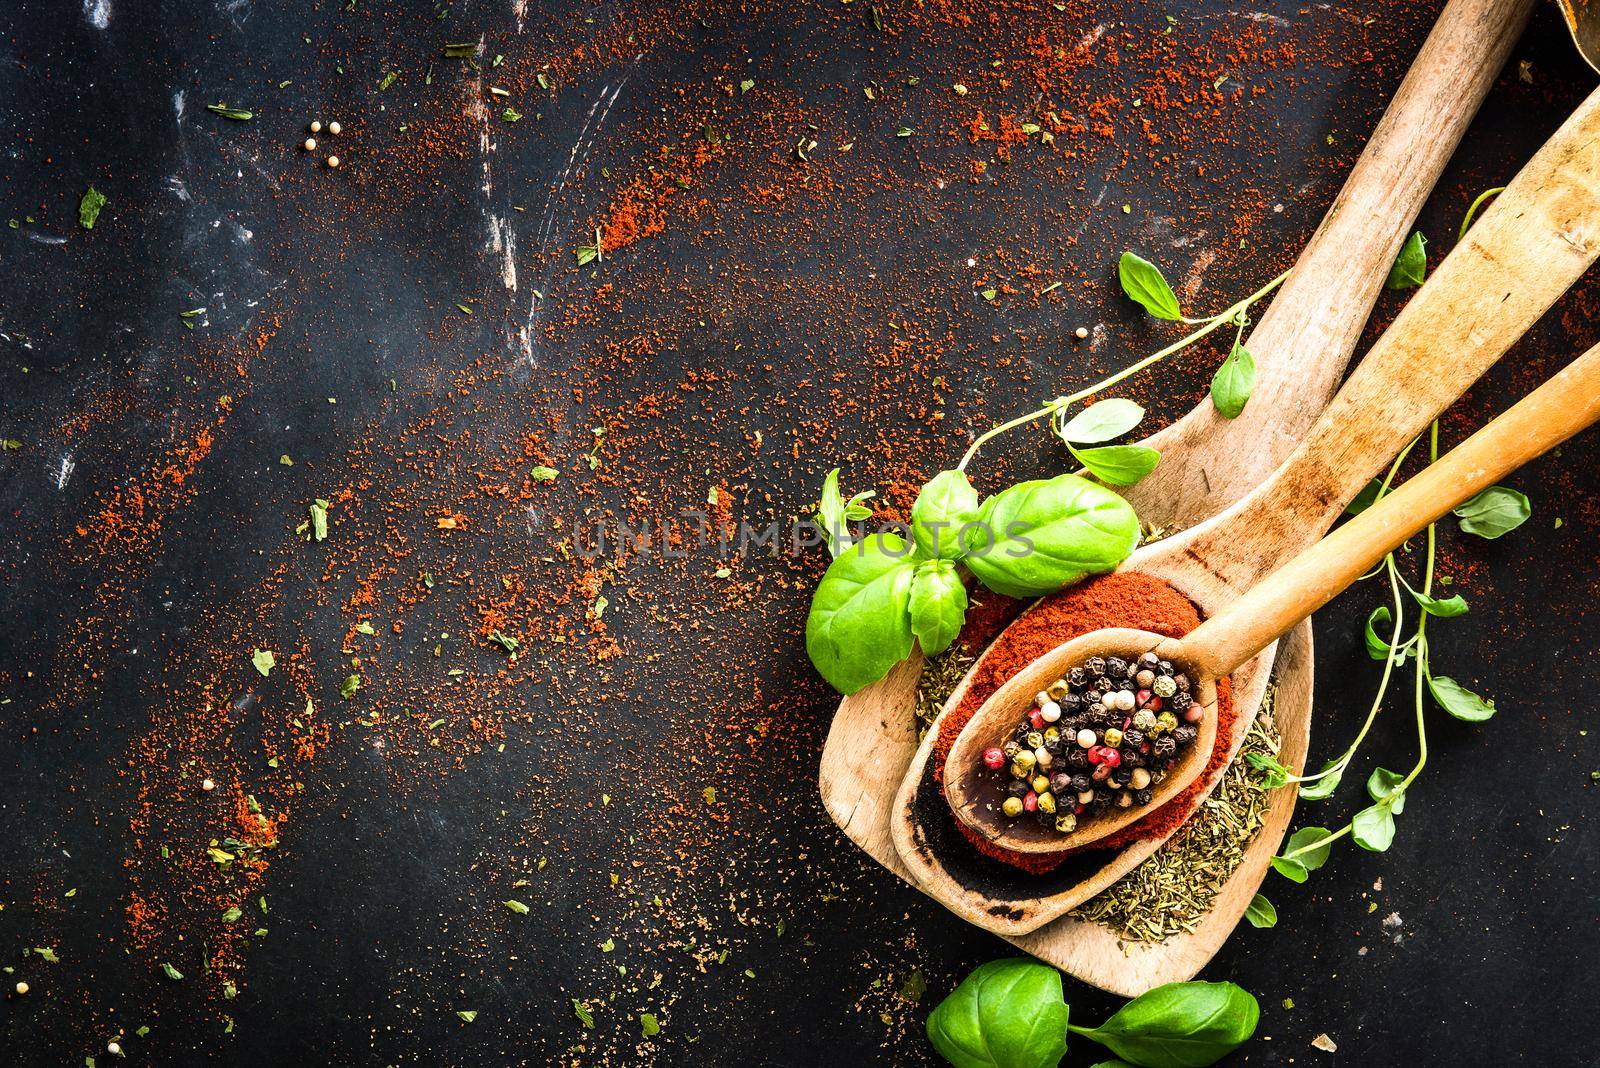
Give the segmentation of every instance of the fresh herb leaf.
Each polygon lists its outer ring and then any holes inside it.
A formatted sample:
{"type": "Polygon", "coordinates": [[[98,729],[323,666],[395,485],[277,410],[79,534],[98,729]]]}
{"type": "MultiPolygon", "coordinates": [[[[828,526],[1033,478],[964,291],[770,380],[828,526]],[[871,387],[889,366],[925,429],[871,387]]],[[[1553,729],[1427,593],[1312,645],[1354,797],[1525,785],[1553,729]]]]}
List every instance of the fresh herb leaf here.
{"type": "Polygon", "coordinates": [[[92,230],[96,223],[103,208],[107,202],[106,196],[91,185],[87,189],[80,199],[78,213],[80,226],[86,230],[92,230]]]}
{"type": "Polygon", "coordinates": [[[1021,482],[982,502],[976,526],[963,533],[964,563],[987,588],[1010,597],[1036,597],[1052,593],[1089,575],[1111,571],[1130,554],[1141,536],[1138,519],[1131,506],[1116,493],[1069,473],[1052,479],[1021,482]]]}
{"type": "Polygon", "coordinates": [[[1124,398],[1110,398],[1085,407],[1058,428],[1058,435],[1068,446],[1100,444],[1118,438],[1134,429],[1141,421],[1145,413],[1144,409],[1134,401],[1124,398]]]}
{"type": "Polygon", "coordinates": [[[1151,473],[1158,465],[1161,455],[1158,450],[1142,445],[1115,445],[1080,450],[1069,446],[1070,454],[1098,480],[1111,486],[1128,486],[1136,483],[1151,473]]]}
{"type": "Polygon", "coordinates": [[[650,1038],[656,1035],[660,1032],[660,1026],[656,1017],[650,1013],[641,1013],[639,1017],[643,1038],[650,1038]]]}
{"type": "Polygon", "coordinates": [[[577,999],[571,999],[572,1010],[584,1029],[593,1029],[595,1025],[594,1018],[586,1006],[577,999]]]}
{"type": "Polygon", "coordinates": [[[252,662],[256,670],[264,677],[268,677],[276,663],[274,653],[269,650],[256,649],[252,655],[252,662]]]}
{"type": "Polygon", "coordinates": [[[1483,722],[1491,718],[1497,710],[1493,699],[1487,700],[1446,676],[1435,676],[1430,673],[1427,677],[1428,688],[1435,700],[1448,714],[1457,719],[1469,722],[1483,722]]]}
{"type": "Polygon", "coordinates": [[[839,469],[835,468],[825,478],[815,521],[827,539],[827,544],[831,555],[837,559],[853,542],[849,535],[848,524],[870,518],[872,512],[865,502],[875,496],[874,491],[861,491],[847,501],[843,499],[838,488],[839,469]]]}
{"type": "Polygon", "coordinates": [[[1387,288],[1394,290],[1403,290],[1417,287],[1423,284],[1427,270],[1426,247],[1427,239],[1421,232],[1413,232],[1402,247],[1390,271],[1385,284],[1387,288]]]}
{"type": "Polygon", "coordinates": [[[1412,595],[1420,607],[1428,614],[1441,618],[1452,618],[1466,614],[1469,608],[1468,604],[1460,594],[1442,599],[1438,599],[1413,590],[1412,595]]]}
{"type": "Polygon", "coordinates": [[[339,691],[342,697],[347,700],[352,699],[361,686],[361,677],[357,674],[351,674],[345,678],[341,684],[339,691]]]}
{"type": "Polygon", "coordinates": [[[913,635],[908,603],[916,569],[914,550],[897,534],[880,532],[851,545],[831,563],[814,594],[806,625],[806,650],[820,674],[839,691],[849,695],[882,678],[895,665],[910,655],[913,635]]]}
{"type": "Polygon", "coordinates": [[[1156,265],[1130,251],[1125,251],[1120,258],[1118,267],[1120,284],[1126,294],[1145,308],[1147,312],[1157,318],[1172,321],[1180,320],[1182,316],[1178,298],[1156,265]]]}
{"type": "MultiPolygon", "coordinates": [[[[1375,660],[1384,661],[1388,660],[1391,647],[1389,642],[1378,635],[1376,629],[1380,625],[1390,629],[1392,634],[1396,632],[1392,629],[1393,616],[1389,606],[1379,606],[1370,615],[1366,623],[1364,633],[1365,646],[1370,657],[1375,660]]],[[[1405,657],[1403,653],[1396,659],[1403,663],[1405,657]]]]}
{"type": "Polygon", "coordinates": [[[930,560],[916,566],[908,603],[912,629],[925,656],[936,656],[949,647],[961,631],[968,604],[967,593],[953,563],[947,560],[930,560]]]}
{"type": "Polygon", "coordinates": [[[1389,805],[1375,804],[1359,811],[1352,820],[1351,831],[1352,840],[1361,848],[1376,852],[1386,851],[1392,844],[1395,831],[1395,822],[1389,805]]]}
{"type": "Polygon", "coordinates": [[[164,961],[160,967],[162,972],[167,979],[177,981],[184,979],[184,974],[171,964],[164,961]]]}
{"type": "Polygon", "coordinates": [[[1275,906],[1262,893],[1256,893],[1246,909],[1245,917],[1255,928],[1271,928],[1276,926],[1278,918],[1275,906]]]}
{"type": "Polygon", "coordinates": [[[1508,487],[1496,485],[1489,487],[1452,511],[1460,518],[1460,530],[1492,541],[1522,525],[1531,516],[1531,506],[1528,498],[1523,494],[1508,487]]]}
{"type": "Polygon", "coordinates": [[[1105,1045],[1122,1060],[1149,1068],[1197,1068],[1213,1064],[1249,1040],[1258,1025],[1260,1012],[1256,998],[1234,983],[1184,982],[1161,985],[1129,1002],[1097,1029],[1068,1025],[1068,1030],[1105,1045]]]}
{"type": "MultiPolygon", "coordinates": [[[[1342,777],[1342,771],[1325,774],[1311,781],[1302,783],[1299,788],[1299,797],[1308,800],[1321,800],[1330,797],[1340,784],[1342,777]]],[[[1340,763],[1337,758],[1326,762],[1319,771],[1326,773],[1340,763]]]]}
{"type": "Polygon", "coordinates": [[[599,246],[591,244],[577,246],[574,251],[577,266],[581,267],[595,261],[599,254],[599,246]]]}
{"type": "Polygon", "coordinates": [[[1235,343],[1229,355],[1216,372],[1211,382],[1210,393],[1215,408],[1224,418],[1233,419],[1242,413],[1252,393],[1256,377],[1256,369],[1253,357],[1243,345],[1235,343]]]}
{"type": "Polygon", "coordinates": [[[474,1023],[478,1015],[478,1010],[457,1010],[456,1015],[464,1022],[469,1024],[474,1023]]]}
{"type": "Polygon", "coordinates": [[[1069,1012],[1063,998],[1060,972],[1034,960],[1015,958],[990,962],[977,968],[931,1012],[927,1022],[927,1034],[935,1049],[956,1068],[1054,1068],[1065,1054],[1069,1012]]]}
{"type": "Polygon", "coordinates": [[[1366,784],[1366,788],[1370,798],[1375,802],[1387,802],[1392,812],[1396,815],[1402,814],[1405,806],[1405,795],[1401,788],[1405,775],[1380,767],[1372,772],[1366,784]]]}
{"type": "Polygon", "coordinates": [[[1362,489],[1346,508],[1344,514],[1348,516],[1353,516],[1359,514],[1372,506],[1377,500],[1383,488],[1383,480],[1375,477],[1362,489]]]}
{"type": "MultiPolygon", "coordinates": [[[[964,471],[948,470],[940,473],[923,486],[912,508],[911,523],[913,539],[923,555],[930,558],[957,559],[962,553],[959,534],[962,527],[976,520],[979,508],[979,498],[964,471]]],[[[836,483],[832,493],[838,497],[836,483]]]]}
{"type": "Polygon", "coordinates": [[[559,471],[551,467],[541,465],[533,468],[529,475],[535,482],[551,482],[556,480],[559,475],[559,471]]]}
{"type": "Polygon", "coordinates": [[[525,915],[529,914],[530,910],[529,906],[519,900],[511,899],[507,899],[503,903],[508,909],[520,915],[525,915]]]}

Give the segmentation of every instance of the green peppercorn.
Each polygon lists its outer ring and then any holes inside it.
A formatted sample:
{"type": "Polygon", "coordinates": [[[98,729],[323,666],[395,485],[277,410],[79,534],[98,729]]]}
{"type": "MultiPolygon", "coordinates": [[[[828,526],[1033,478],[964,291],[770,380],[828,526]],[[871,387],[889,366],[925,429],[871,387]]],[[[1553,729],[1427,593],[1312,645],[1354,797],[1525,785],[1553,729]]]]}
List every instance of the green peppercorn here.
{"type": "Polygon", "coordinates": [[[1005,815],[1013,818],[1021,815],[1024,809],[1024,804],[1021,798],[1015,797],[1007,797],[1003,803],[1002,808],[1005,815]]]}
{"type": "Polygon", "coordinates": [[[1057,808],[1057,803],[1053,794],[1049,792],[1039,792],[1037,798],[1038,810],[1047,814],[1053,814],[1057,808]]]}
{"type": "Polygon", "coordinates": [[[1077,818],[1075,814],[1069,811],[1061,813],[1056,817],[1055,823],[1055,827],[1058,832],[1065,833],[1070,833],[1076,829],[1077,823],[1077,818]]]}

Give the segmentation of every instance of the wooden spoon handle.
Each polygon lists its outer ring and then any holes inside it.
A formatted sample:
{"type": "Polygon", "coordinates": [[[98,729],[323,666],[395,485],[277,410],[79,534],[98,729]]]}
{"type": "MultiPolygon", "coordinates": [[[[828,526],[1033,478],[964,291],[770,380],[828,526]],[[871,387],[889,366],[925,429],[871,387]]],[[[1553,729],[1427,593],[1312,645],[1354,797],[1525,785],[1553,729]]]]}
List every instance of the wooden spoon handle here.
{"type": "Polygon", "coordinates": [[[1600,92],[1593,92],[1522,170],[1415,295],[1366,356],[1305,439],[1271,479],[1214,522],[1194,531],[1193,550],[1209,561],[1223,583],[1243,590],[1263,571],[1282,562],[1330,526],[1370,478],[1499,359],[1600,255],[1600,92]]]}
{"type": "Polygon", "coordinates": [[[1597,345],[1446,455],[1253,587],[1182,640],[1182,656],[1204,677],[1221,678],[1242,665],[1326,603],[1410,537],[1504,476],[1600,419],[1600,349],[1597,345]]]}
{"type": "Polygon", "coordinates": [[[1245,343],[1260,368],[1251,401],[1235,419],[1221,418],[1209,398],[1146,441],[1164,454],[1155,472],[1124,492],[1137,511],[1170,530],[1195,526],[1254,489],[1283,462],[1333,397],[1393,262],[1415,218],[1526,25],[1534,0],[1449,0],[1334,202],[1245,343]]]}

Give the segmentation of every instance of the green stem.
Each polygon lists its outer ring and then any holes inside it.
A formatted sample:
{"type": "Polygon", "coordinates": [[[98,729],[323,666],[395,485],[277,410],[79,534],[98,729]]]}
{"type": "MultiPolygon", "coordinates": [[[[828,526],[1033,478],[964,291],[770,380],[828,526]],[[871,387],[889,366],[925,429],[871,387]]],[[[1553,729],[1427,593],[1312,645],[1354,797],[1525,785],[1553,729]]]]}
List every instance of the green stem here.
{"type": "Polygon", "coordinates": [[[1073,404],[1111,387],[1200,340],[1243,313],[1254,303],[1272,292],[1284,281],[1289,272],[1285,271],[1258,290],[1207,320],[1182,320],[1192,325],[1204,324],[1201,328],[1095,384],[1068,396],[1058,397],[1039,408],[990,429],[976,438],[956,466],[963,472],[982,446],[1002,433],[1056,413],[1073,404]]]}
{"type": "Polygon", "coordinates": [[[1479,208],[1486,200],[1503,192],[1506,187],[1502,186],[1488,189],[1478,195],[1469,207],[1460,225],[1458,233],[1458,242],[1464,239],[1466,233],[1479,208]]]}

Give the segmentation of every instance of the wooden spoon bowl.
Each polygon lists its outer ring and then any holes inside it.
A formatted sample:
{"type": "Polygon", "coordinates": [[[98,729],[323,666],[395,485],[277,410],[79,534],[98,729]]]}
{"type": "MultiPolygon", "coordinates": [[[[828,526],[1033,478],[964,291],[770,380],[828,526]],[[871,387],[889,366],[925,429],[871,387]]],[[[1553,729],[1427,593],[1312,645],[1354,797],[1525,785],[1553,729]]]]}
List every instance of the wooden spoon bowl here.
{"type": "Polygon", "coordinates": [[[1076,830],[1064,834],[1045,821],[1008,817],[999,809],[1004,797],[1004,776],[983,766],[981,755],[989,747],[1001,747],[1010,739],[1019,717],[1033,706],[1033,696],[1092,657],[1119,657],[1131,662],[1152,651],[1179,666],[1185,665],[1180,643],[1154,632],[1127,628],[1105,628],[1069,640],[1036,659],[1000,687],[980,707],[953,744],[945,765],[944,792],[951,809],[971,830],[1017,854],[1050,854],[1083,847],[1140,819],[1178,795],[1205,768],[1214,747],[1218,723],[1216,681],[1191,675],[1191,696],[1202,711],[1196,738],[1180,751],[1160,781],[1152,785],[1149,804],[1100,812],[1081,820],[1076,830]]]}

